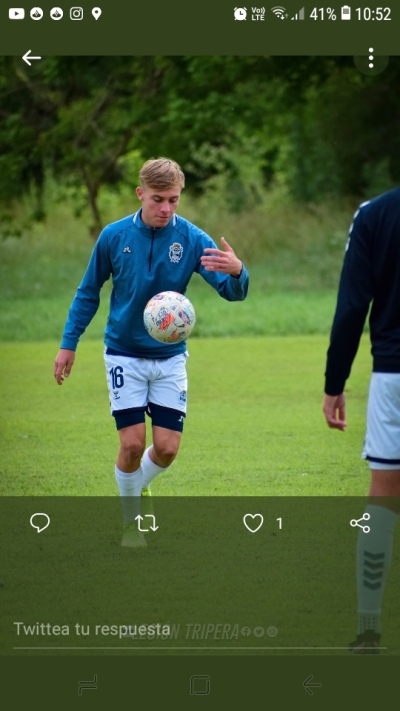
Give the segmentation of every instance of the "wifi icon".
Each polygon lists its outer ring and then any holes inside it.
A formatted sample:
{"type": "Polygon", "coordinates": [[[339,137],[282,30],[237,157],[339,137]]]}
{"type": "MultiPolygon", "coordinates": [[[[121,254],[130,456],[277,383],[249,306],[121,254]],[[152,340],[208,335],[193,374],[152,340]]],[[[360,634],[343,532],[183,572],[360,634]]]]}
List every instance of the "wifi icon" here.
{"type": "Polygon", "coordinates": [[[285,8],[281,6],[276,6],[272,8],[271,9],[271,10],[278,19],[285,20],[288,16],[288,15],[285,8]]]}

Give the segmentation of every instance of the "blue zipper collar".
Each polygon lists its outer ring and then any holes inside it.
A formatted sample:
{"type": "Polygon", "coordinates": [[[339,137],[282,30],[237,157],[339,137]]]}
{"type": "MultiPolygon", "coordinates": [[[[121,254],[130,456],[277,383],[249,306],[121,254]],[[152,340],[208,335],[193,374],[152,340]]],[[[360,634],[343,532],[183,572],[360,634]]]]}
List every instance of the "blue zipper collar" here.
{"type": "Polygon", "coordinates": [[[158,228],[151,227],[147,225],[142,221],[141,217],[142,207],[133,215],[133,222],[136,227],[144,231],[147,231],[150,235],[167,233],[171,227],[175,226],[177,222],[177,217],[175,213],[169,222],[164,227],[158,228]]]}

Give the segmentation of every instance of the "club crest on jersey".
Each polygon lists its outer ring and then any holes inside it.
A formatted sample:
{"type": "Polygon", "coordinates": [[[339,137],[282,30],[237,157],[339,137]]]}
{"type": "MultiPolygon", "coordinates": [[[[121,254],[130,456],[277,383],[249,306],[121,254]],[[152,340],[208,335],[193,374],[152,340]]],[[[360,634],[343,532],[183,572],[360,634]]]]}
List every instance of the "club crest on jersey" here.
{"type": "Polygon", "coordinates": [[[181,260],[183,252],[183,248],[181,244],[176,242],[169,246],[169,257],[171,262],[173,263],[177,263],[181,260]]]}

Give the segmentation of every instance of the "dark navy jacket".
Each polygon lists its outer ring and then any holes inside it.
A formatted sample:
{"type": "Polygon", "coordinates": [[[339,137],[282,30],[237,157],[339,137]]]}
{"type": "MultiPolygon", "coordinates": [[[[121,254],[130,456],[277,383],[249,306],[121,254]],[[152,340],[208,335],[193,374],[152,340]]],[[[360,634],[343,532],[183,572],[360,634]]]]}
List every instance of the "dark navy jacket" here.
{"type": "Polygon", "coordinates": [[[400,188],[396,188],[361,205],[354,216],[341,275],[336,309],[327,357],[325,392],[330,395],[340,394],[344,389],[345,382],[349,376],[363,330],[369,307],[372,302],[369,319],[374,372],[400,372],[400,188]]]}

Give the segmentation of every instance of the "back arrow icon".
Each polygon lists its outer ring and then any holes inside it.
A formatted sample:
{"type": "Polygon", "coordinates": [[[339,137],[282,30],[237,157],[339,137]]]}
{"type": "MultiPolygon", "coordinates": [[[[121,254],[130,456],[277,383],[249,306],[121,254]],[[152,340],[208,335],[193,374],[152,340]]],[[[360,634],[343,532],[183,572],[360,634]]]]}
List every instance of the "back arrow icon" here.
{"type": "Polygon", "coordinates": [[[28,50],[22,58],[30,67],[31,65],[31,61],[29,60],[39,60],[43,57],[37,56],[30,56],[31,50],[28,50]]]}
{"type": "Polygon", "coordinates": [[[303,686],[306,691],[309,695],[313,696],[313,692],[311,688],[322,687],[322,684],[317,682],[312,682],[313,677],[312,673],[303,683],[303,686]]]}

